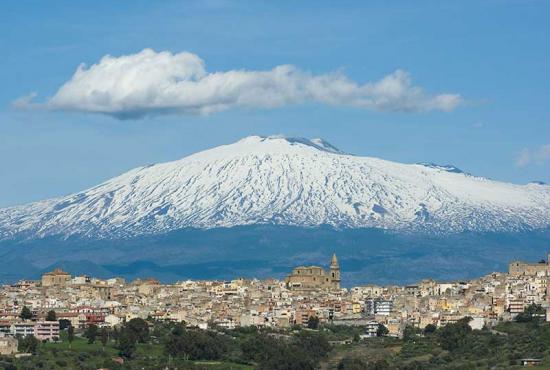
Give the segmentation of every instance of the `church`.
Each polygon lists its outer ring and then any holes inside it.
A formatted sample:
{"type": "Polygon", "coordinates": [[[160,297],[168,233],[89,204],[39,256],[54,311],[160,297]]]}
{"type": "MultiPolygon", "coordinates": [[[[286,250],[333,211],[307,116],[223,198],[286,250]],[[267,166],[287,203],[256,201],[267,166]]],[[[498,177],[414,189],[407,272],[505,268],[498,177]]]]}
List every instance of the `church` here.
{"type": "Polygon", "coordinates": [[[292,290],[318,290],[322,289],[329,290],[336,290],[340,289],[340,267],[336,255],[333,254],[328,273],[322,267],[316,266],[301,266],[294,268],[292,272],[285,280],[288,288],[292,290]]]}

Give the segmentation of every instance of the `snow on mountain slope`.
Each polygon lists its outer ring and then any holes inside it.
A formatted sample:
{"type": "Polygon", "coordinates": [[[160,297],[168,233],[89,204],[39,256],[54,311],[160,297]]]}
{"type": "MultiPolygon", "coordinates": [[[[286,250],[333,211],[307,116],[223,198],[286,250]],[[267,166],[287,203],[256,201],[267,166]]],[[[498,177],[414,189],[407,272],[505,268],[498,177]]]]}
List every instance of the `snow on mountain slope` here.
{"type": "Polygon", "coordinates": [[[0,210],[0,238],[58,236],[74,235],[109,238],[159,233],[186,227],[210,228],[265,223],[288,225],[311,226],[326,224],[341,228],[370,227],[404,230],[426,230],[435,232],[515,230],[548,227],[550,223],[550,186],[537,184],[519,185],[507,184],[465,174],[454,167],[429,164],[402,164],[379,159],[345,154],[323,140],[313,139],[251,136],[232,144],[200,152],[176,161],[137,168],[90,189],[68,196],[0,210]]]}

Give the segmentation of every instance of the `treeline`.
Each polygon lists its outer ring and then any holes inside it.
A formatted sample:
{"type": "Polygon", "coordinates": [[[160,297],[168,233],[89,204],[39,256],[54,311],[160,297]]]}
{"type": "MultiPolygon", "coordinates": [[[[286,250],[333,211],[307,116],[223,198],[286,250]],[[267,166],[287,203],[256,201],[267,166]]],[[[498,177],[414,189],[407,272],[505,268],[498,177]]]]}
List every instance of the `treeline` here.
{"type": "Polygon", "coordinates": [[[298,330],[293,333],[281,333],[274,331],[245,328],[228,331],[206,331],[198,329],[190,329],[181,324],[167,324],[166,328],[168,332],[164,337],[164,351],[171,359],[192,360],[218,360],[255,365],[258,369],[275,370],[302,370],[317,369],[319,361],[331,350],[326,334],[318,331],[298,330]]]}
{"type": "Polygon", "coordinates": [[[197,369],[206,367],[200,365],[201,361],[212,361],[220,363],[222,369],[225,363],[250,368],[272,370],[309,370],[317,369],[321,360],[331,349],[328,339],[330,335],[328,331],[297,328],[290,330],[257,329],[253,327],[230,330],[215,327],[208,330],[187,327],[181,323],[164,322],[135,318],[114,329],[100,328],[91,324],[82,332],[75,334],[74,328],[70,325],[65,328],[62,337],[63,343],[41,343],[31,336],[20,339],[20,347],[22,351],[34,353],[34,356],[15,360],[11,358],[0,359],[0,367],[21,369],[50,368],[73,368],[89,369],[101,367],[112,369],[166,368],[171,369],[197,369]],[[123,361],[114,361],[118,356],[123,361]]]}
{"type": "Polygon", "coordinates": [[[472,319],[466,318],[439,328],[429,324],[424,330],[408,327],[404,331],[404,340],[396,341],[380,340],[366,344],[357,351],[349,351],[338,364],[338,370],[400,369],[404,370],[443,369],[515,368],[521,367],[521,358],[550,359],[550,324],[545,322],[544,311],[539,305],[532,305],[515,318],[515,322],[502,323],[491,329],[473,330],[468,323],[472,319]]]}

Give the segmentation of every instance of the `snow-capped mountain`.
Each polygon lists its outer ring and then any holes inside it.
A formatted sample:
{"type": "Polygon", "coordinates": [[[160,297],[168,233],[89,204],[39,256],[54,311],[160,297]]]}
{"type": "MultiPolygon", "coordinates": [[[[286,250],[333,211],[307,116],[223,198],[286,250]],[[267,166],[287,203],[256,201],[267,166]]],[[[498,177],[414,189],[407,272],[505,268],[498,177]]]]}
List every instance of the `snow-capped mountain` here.
{"type": "Polygon", "coordinates": [[[331,225],[338,228],[369,227],[402,230],[426,230],[435,232],[520,230],[548,227],[550,223],[550,186],[538,184],[517,185],[498,182],[464,173],[455,167],[430,164],[402,164],[374,158],[349,155],[320,139],[251,136],[234,143],[197,153],[176,161],[137,168],[90,189],[64,197],[37,202],[26,205],[0,209],[0,239],[39,237],[51,235],[113,238],[160,233],[188,227],[203,228],[225,227],[266,223],[270,224],[308,226],[331,225]]]}

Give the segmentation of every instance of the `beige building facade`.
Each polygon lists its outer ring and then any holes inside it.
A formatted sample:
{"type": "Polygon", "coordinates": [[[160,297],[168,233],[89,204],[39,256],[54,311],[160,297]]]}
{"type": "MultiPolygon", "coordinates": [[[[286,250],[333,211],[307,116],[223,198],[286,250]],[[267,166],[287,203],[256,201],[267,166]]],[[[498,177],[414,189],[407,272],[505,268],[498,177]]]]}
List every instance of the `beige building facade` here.
{"type": "Polygon", "coordinates": [[[0,355],[11,355],[17,353],[18,349],[18,340],[14,338],[10,337],[0,337],[0,355]]]}
{"type": "Polygon", "coordinates": [[[54,271],[43,274],[41,281],[43,287],[58,286],[64,286],[68,285],[71,281],[71,276],[69,273],[65,272],[58,268],[57,267],[54,271]]]}
{"type": "Polygon", "coordinates": [[[520,261],[512,261],[509,265],[509,274],[512,276],[528,276],[545,275],[549,275],[550,269],[549,260],[550,262],[550,253],[546,261],[542,260],[537,263],[531,263],[520,261]]]}
{"type": "Polygon", "coordinates": [[[294,268],[291,274],[287,276],[285,281],[288,288],[294,290],[302,290],[335,289],[340,289],[340,267],[336,256],[334,253],[330,265],[328,272],[321,267],[317,266],[301,266],[294,268]]]}

